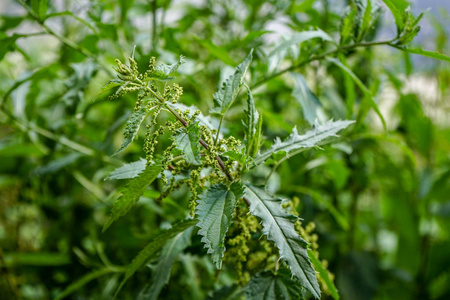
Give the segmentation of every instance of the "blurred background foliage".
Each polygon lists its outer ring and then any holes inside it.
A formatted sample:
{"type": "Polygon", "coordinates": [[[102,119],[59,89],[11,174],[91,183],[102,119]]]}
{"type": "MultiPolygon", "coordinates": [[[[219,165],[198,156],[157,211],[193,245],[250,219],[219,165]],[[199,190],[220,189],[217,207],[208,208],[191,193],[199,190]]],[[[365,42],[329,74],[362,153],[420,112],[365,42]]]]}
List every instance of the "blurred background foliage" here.
{"type": "MultiPolygon", "coordinates": [[[[175,194],[158,203],[153,200],[161,193],[161,183],[154,183],[130,214],[122,218],[102,235],[101,229],[123,182],[103,180],[116,167],[142,157],[142,136],[118,158],[110,156],[121,144],[123,124],[131,112],[135,99],[129,96],[110,102],[105,94],[93,99],[103,85],[113,77],[114,58],[125,59],[136,45],[135,57],[143,71],[151,55],[161,62],[172,63],[182,54],[188,62],[179,69],[177,82],[184,87],[183,104],[197,106],[206,114],[219,84],[253,47],[255,51],[248,81],[253,90],[257,108],[264,117],[263,132],[269,141],[278,136],[287,136],[295,125],[303,132],[317,119],[358,119],[358,123],[346,132],[338,144],[300,154],[279,165],[268,184],[271,191],[295,200],[297,211],[306,223],[315,222],[321,258],[327,261],[342,299],[450,299],[450,123],[449,112],[450,64],[383,46],[353,48],[340,53],[338,58],[348,66],[370,90],[386,122],[385,130],[379,118],[366,104],[365,95],[346,74],[330,61],[316,60],[275,76],[280,71],[330,47],[323,41],[316,40],[288,46],[281,57],[270,52],[296,32],[320,28],[338,41],[348,1],[307,0],[303,1],[218,0],[214,1],[149,0],[121,1],[7,1],[0,2],[0,299],[50,299],[67,296],[73,299],[110,299],[127,265],[144,246],[152,234],[187,215],[187,192],[175,194]]],[[[175,262],[169,284],[162,290],[161,299],[201,299],[212,295],[213,290],[232,284],[234,275],[231,265],[218,274],[206,256],[199,239],[194,237],[192,244],[175,262]]],[[[423,29],[414,42],[426,49],[449,54],[449,6],[445,1],[425,1],[432,8],[422,19],[423,29]]],[[[380,3],[383,15],[361,42],[390,40],[396,36],[392,13],[380,3]]],[[[119,299],[133,299],[151,278],[151,268],[142,268],[122,290],[119,299]]],[[[241,100],[234,105],[225,124],[229,134],[243,138],[241,123],[245,102],[241,100]]],[[[394,1],[405,9],[409,4],[416,15],[426,8],[424,1],[394,1]]],[[[265,166],[258,172],[264,180],[271,168],[265,166]]]]}

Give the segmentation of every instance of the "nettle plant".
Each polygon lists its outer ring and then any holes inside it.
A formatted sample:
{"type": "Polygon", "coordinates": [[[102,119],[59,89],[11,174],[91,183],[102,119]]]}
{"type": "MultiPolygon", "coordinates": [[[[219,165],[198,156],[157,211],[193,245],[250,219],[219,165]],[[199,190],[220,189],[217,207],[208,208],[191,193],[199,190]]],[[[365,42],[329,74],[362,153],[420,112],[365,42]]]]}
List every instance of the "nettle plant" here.
{"type": "MultiPolygon", "coordinates": [[[[189,108],[179,102],[183,89],[177,84],[169,85],[167,81],[173,79],[173,75],[183,62],[182,56],[174,65],[156,65],[155,58],[151,58],[146,73],[140,73],[133,57],[129,57],[129,66],[117,60],[118,79],[110,81],[101,92],[116,87],[120,87],[110,98],[114,99],[131,92],[138,92],[135,108],[125,125],[124,141],[117,153],[124,150],[135,138],[141,125],[146,118],[152,119],[147,126],[143,150],[146,158],[120,167],[110,174],[110,179],[130,179],[121,196],[114,202],[110,217],[104,226],[104,231],[121,216],[125,215],[139,199],[149,185],[158,178],[166,184],[159,198],[164,198],[184,185],[190,189],[190,216],[157,235],[131,263],[120,286],[118,291],[140,266],[162,249],[161,256],[170,255],[167,251],[175,246],[181,251],[186,247],[195,228],[217,269],[221,268],[227,243],[234,257],[226,260],[235,266],[239,283],[246,286],[245,291],[250,298],[260,299],[269,286],[274,291],[298,297],[306,290],[316,298],[320,298],[321,292],[314,267],[319,270],[323,280],[330,281],[329,274],[317,258],[315,241],[318,236],[309,236],[313,229],[312,224],[303,229],[291,201],[281,199],[269,193],[265,187],[252,184],[250,173],[259,165],[275,158],[279,161],[306,149],[314,148],[354,122],[352,121],[329,121],[323,124],[316,124],[312,130],[300,135],[295,127],[289,137],[283,141],[278,138],[268,150],[261,150],[262,132],[262,117],[256,109],[250,88],[243,81],[252,59],[251,51],[243,62],[237,66],[233,75],[223,82],[221,88],[213,95],[214,105],[209,112],[219,118],[218,127],[214,128],[208,118],[193,106],[189,108]],[[244,122],[245,137],[244,141],[223,134],[221,128],[227,112],[234,102],[244,85],[247,91],[247,108],[244,122]],[[252,279],[243,269],[243,264],[248,260],[255,242],[262,244],[266,253],[253,258],[253,264],[264,266],[252,279]],[[155,153],[155,146],[165,130],[171,133],[171,144],[161,153],[155,153]],[[158,116],[163,110],[173,115],[173,119],[158,125],[158,116]],[[257,232],[261,230],[266,239],[252,240],[257,232]],[[230,226],[234,227],[232,237],[226,237],[230,226]],[[306,240],[310,240],[315,246],[311,248],[306,240]],[[265,269],[271,265],[275,272],[265,269]],[[275,257],[273,244],[278,250],[275,257]],[[266,263],[272,257],[273,264],[266,263]]],[[[158,271],[164,273],[162,282],[150,285],[140,295],[156,296],[168,280],[170,273],[170,267],[158,271]]]]}
{"type": "MultiPolygon", "coordinates": [[[[184,187],[189,188],[189,216],[154,236],[128,267],[115,296],[131,276],[151,258],[160,252],[160,259],[153,268],[151,283],[144,288],[138,296],[142,299],[156,299],[169,278],[171,267],[176,257],[188,247],[194,234],[198,234],[217,269],[221,269],[223,261],[232,266],[238,284],[242,287],[236,294],[245,294],[248,299],[277,298],[300,298],[309,293],[317,299],[321,296],[320,283],[335,299],[339,297],[326,266],[318,259],[317,242],[313,223],[303,227],[295,209],[297,199],[282,199],[268,192],[267,187],[253,183],[259,165],[274,164],[270,175],[281,162],[298,153],[324,144],[355,121],[343,120],[316,123],[305,108],[305,120],[314,125],[312,129],[300,135],[295,127],[288,138],[283,141],[278,137],[269,149],[262,149],[262,117],[256,109],[251,90],[245,82],[245,77],[252,60],[252,50],[230,77],[222,83],[220,90],[213,95],[214,106],[210,109],[211,116],[205,116],[195,107],[188,107],[178,102],[183,93],[182,86],[168,83],[183,62],[182,56],[174,65],[156,64],[156,59],[152,57],[145,73],[140,73],[133,55],[129,58],[129,65],[117,60],[118,79],[110,81],[100,92],[118,88],[110,99],[115,99],[125,94],[137,92],[137,99],[134,110],[126,123],[123,143],[115,154],[124,150],[132,143],[144,121],[149,118],[143,148],[146,158],[125,165],[112,172],[108,178],[130,180],[112,207],[111,216],[104,226],[104,231],[120,217],[126,214],[144,193],[148,186],[159,178],[165,185],[159,196],[159,200],[184,187]],[[228,111],[244,88],[247,92],[243,142],[232,135],[227,136],[222,125],[228,111]],[[156,146],[169,133],[171,137],[162,153],[157,153],[156,146]],[[160,125],[158,116],[164,111],[174,116],[160,125]]],[[[371,92],[346,64],[345,55],[356,48],[386,45],[405,51],[445,60],[449,59],[438,53],[406,46],[419,32],[418,23],[422,15],[415,19],[408,9],[403,13],[389,1],[384,1],[393,13],[397,26],[397,36],[389,41],[365,42],[371,36],[380,16],[380,7],[367,0],[366,5],[351,5],[342,19],[339,42],[321,30],[300,32],[283,42],[266,56],[269,72],[253,86],[257,86],[273,78],[317,60],[324,60],[336,66],[362,90],[363,98],[356,119],[361,122],[371,107],[385,123],[371,92]],[[306,58],[281,71],[273,71],[291,47],[311,39],[328,42],[332,48],[316,55],[317,47],[307,48],[306,58]]],[[[302,86],[307,85],[299,74],[291,73],[302,86]]],[[[353,116],[353,100],[348,100],[349,117],[353,116]]]]}

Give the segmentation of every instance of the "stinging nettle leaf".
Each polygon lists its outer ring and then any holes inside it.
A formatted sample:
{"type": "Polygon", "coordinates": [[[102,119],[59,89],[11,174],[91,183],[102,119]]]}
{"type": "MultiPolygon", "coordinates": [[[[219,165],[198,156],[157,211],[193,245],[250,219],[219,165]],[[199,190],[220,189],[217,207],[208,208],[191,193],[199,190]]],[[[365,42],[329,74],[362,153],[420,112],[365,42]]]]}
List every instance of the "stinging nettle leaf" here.
{"type": "Polygon", "coordinates": [[[97,94],[94,98],[94,99],[101,95],[102,94],[116,87],[120,86],[126,82],[123,81],[118,79],[114,79],[107,82],[97,94]]]}
{"type": "Polygon", "coordinates": [[[105,178],[105,180],[118,179],[129,179],[137,177],[146,167],[147,160],[141,158],[139,161],[134,162],[126,164],[118,168],[111,172],[107,178],[105,178]]]}
{"type": "Polygon", "coordinates": [[[174,262],[180,253],[182,253],[191,243],[191,235],[194,227],[191,227],[186,230],[178,234],[166,243],[162,249],[160,257],[156,265],[151,267],[152,271],[151,284],[146,286],[139,295],[137,299],[140,300],[156,300],[164,286],[169,282],[171,269],[174,262]]]}
{"type": "Polygon", "coordinates": [[[193,123],[185,128],[181,128],[174,133],[173,139],[175,142],[175,147],[180,150],[185,154],[186,163],[198,165],[202,163],[201,162],[199,147],[200,133],[198,123],[193,123]]]}
{"type": "Polygon", "coordinates": [[[245,125],[246,133],[245,131],[246,137],[246,154],[251,157],[255,157],[259,150],[260,143],[261,137],[261,128],[262,118],[256,109],[253,97],[250,89],[246,86],[248,90],[247,107],[245,111],[247,118],[245,125]]]}
{"type": "Polygon", "coordinates": [[[152,238],[150,242],[133,260],[127,268],[124,278],[115,293],[114,298],[115,299],[121,289],[129,278],[147,261],[153,256],[165,245],[167,241],[174,237],[181,232],[195,225],[196,220],[192,219],[188,219],[173,225],[171,229],[164,230],[157,234],[152,238]]]}
{"type": "Polygon", "coordinates": [[[229,188],[224,184],[215,184],[202,193],[197,201],[198,205],[196,209],[197,217],[199,221],[197,225],[200,229],[198,234],[203,236],[202,240],[205,244],[205,248],[208,248],[208,253],[212,255],[212,259],[218,269],[221,269],[223,254],[225,250],[225,236],[229,226],[230,226],[237,201],[242,197],[243,191],[243,186],[241,182],[233,182],[229,188]]]}
{"type": "Polygon", "coordinates": [[[180,56],[179,60],[175,63],[170,65],[165,64],[161,64],[157,66],[153,72],[149,72],[145,73],[145,76],[144,81],[149,81],[153,80],[160,81],[165,81],[170,80],[176,78],[172,76],[177,70],[185,61],[183,56],[180,56]]]}
{"type": "Polygon", "coordinates": [[[285,141],[281,141],[278,137],[275,141],[271,148],[265,152],[257,156],[254,161],[255,165],[261,164],[273,154],[282,151],[288,154],[296,150],[304,148],[311,148],[317,146],[320,142],[329,137],[335,136],[339,131],[344,129],[351,124],[355,122],[353,121],[342,120],[336,121],[331,121],[331,120],[326,123],[317,125],[311,130],[302,135],[299,135],[296,128],[294,128],[292,133],[285,141]]]}
{"type": "Polygon", "coordinates": [[[161,171],[161,159],[158,157],[152,165],[148,165],[142,173],[138,177],[131,179],[122,192],[122,195],[114,202],[109,220],[106,223],[103,228],[103,232],[115,221],[120,217],[125,215],[132,207],[137,202],[144,192],[147,186],[155,180],[161,171]]]}
{"type": "Polygon", "coordinates": [[[294,228],[294,224],[298,217],[289,214],[282,208],[280,199],[276,198],[269,194],[264,190],[248,184],[246,184],[244,197],[250,202],[250,213],[262,220],[263,230],[263,234],[267,236],[268,240],[273,241],[279,250],[280,258],[287,263],[293,275],[299,280],[301,285],[311,293],[316,298],[320,298],[320,289],[317,280],[315,271],[309,259],[307,252],[307,245],[306,241],[302,239],[294,228]]]}
{"type": "Polygon", "coordinates": [[[252,278],[245,288],[246,295],[246,299],[251,300],[269,299],[286,300],[293,300],[302,299],[302,292],[301,287],[297,281],[291,278],[291,276],[286,269],[281,269],[275,274],[270,271],[265,271],[256,275],[256,276],[252,278]]]}
{"type": "Polygon", "coordinates": [[[221,88],[213,96],[214,107],[210,109],[210,113],[224,115],[231,105],[239,93],[240,87],[242,86],[245,74],[252,60],[252,56],[253,50],[251,50],[249,54],[243,62],[236,67],[235,73],[223,82],[221,88]]]}
{"type": "Polygon", "coordinates": [[[124,135],[124,139],[121,146],[112,156],[116,155],[128,147],[132,142],[136,136],[139,130],[141,124],[144,120],[146,116],[149,111],[149,109],[144,105],[139,109],[133,112],[133,113],[127,121],[125,125],[124,135]]]}

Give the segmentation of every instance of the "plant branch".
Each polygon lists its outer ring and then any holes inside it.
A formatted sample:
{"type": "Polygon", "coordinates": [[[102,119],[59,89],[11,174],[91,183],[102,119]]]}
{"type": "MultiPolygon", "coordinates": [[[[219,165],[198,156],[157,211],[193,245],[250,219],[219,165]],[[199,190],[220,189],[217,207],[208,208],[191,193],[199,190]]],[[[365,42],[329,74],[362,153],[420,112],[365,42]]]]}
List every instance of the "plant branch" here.
{"type": "Polygon", "coordinates": [[[287,72],[289,72],[302,67],[314,61],[324,59],[328,56],[336,54],[344,50],[351,50],[360,47],[367,47],[381,45],[388,45],[393,46],[390,44],[398,38],[393,39],[384,41],[368,42],[364,42],[345,46],[339,47],[335,50],[331,50],[319,55],[314,55],[303,61],[297,64],[293,65],[289,67],[264,78],[253,85],[251,88],[257,87],[272,79],[277,77],[287,72]]]}

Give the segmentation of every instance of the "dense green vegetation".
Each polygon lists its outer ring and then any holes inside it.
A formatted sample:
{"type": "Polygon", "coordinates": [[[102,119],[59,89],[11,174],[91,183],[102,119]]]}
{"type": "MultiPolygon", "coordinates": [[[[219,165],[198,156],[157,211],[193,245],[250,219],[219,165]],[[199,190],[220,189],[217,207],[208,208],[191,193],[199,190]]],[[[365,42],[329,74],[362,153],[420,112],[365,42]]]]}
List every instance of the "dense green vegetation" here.
{"type": "Polygon", "coordinates": [[[22,0],[6,2],[9,12],[0,16],[0,274],[0,299],[450,299],[450,124],[447,117],[450,74],[446,29],[434,15],[414,15],[407,0],[203,1],[69,1],[22,0]],[[423,18],[434,24],[435,42],[421,45],[415,40],[423,18]]]}

